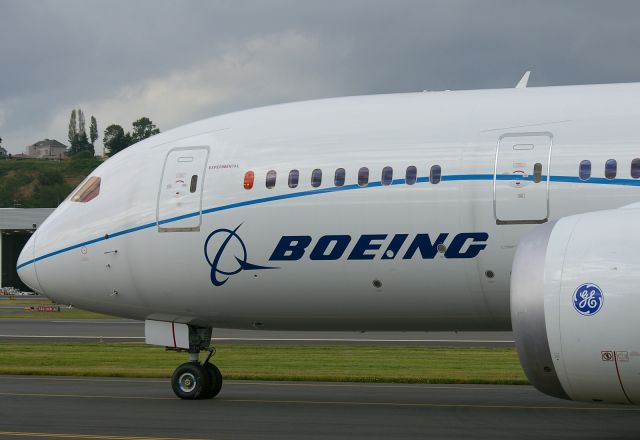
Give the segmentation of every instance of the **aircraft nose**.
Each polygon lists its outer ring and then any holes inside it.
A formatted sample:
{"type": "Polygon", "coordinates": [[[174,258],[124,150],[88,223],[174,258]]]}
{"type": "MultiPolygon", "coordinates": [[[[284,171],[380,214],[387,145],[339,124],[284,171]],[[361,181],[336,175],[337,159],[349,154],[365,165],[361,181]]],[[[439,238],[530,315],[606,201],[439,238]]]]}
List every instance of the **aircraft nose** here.
{"type": "Polygon", "coordinates": [[[35,258],[35,246],[37,233],[34,233],[24,247],[18,258],[17,267],[18,274],[23,283],[25,284],[35,292],[42,294],[44,294],[38,279],[35,258]]]}

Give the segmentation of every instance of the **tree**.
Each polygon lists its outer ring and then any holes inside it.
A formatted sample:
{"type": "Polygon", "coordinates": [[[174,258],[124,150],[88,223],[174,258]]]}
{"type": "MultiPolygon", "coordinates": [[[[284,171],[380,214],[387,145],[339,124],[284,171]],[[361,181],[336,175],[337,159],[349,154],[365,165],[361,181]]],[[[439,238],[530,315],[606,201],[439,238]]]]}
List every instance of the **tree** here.
{"type": "Polygon", "coordinates": [[[96,141],[98,138],[98,131],[96,118],[92,115],[91,117],[90,132],[89,137],[90,135],[90,142],[92,146],[94,146],[96,141]]]}
{"type": "Polygon", "coordinates": [[[103,143],[106,155],[110,157],[129,146],[133,143],[129,133],[125,134],[124,130],[120,125],[112,124],[105,129],[103,136],[103,143]]]}
{"type": "Polygon", "coordinates": [[[77,142],[77,148],[78,152],[83,151],[90,151],[94,148],[89,143],[86,131],[84,112],[79,108],[77,111],[78,119],[77,142]]]}
{"type": "Polygon", "coordinates": [[[71,114],[69,125],[69,135],[70,147],[68,153],[70,156],[86,150],[94,156],[95,152],[94,146],[88,140],[86,131],[84,114],[81,109],[74,109],[71,114]]]}
{"type": "Polygon", "coordinates": [[[78,134],[80,135],[84,134],[86,136],[85,118],[84,115],[83,111],[80,109],[77,110],[78,120],[78,134]]]}
{"type": "Polygon", "coordinates": [[[98,120],[97,122],[95,116],[91,116],[91,124],[89,127],[89,138],[91,141],[91,146],[95,152],[96,147],[95,146],[98,139],[98,120]]]}
{"type": "Polygon", "coordinates": [[[77,134],[77,133],[76,110],[74,108],[71,113],[68,131],[68,135],[69,145],[73,144],[76,138],[77,134]]]}
{"type": "Polygon", "coordinates": [[[142,117],[133,123],[133,131],[131,137],[133,143],[139,142],[153,135],[160,133],[160,130],[153,123],[150,119],[146,117],[142,117]]]}
{"type": "Polygon", "coordinates": [[[105,130],[103,136],[103,144],[105,148],[105,154],[110,157],[128,147],[160,132],[159,128],[147,117],[143,117],[132,123],[133,127],[133,132],[125,132],[121,126],[116,124],[109,125],[105,130]]]}

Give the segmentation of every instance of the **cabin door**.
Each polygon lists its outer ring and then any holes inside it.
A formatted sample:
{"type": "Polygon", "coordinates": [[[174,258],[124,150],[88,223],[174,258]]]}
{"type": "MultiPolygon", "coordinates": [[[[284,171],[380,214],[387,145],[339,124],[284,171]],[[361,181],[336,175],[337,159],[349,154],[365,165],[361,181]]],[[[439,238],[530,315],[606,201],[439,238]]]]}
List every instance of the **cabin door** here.
{"type": "Polygon", "coordinates": [[[202,197],[204,184],[205,172],[209,151],[209,147],[180,147],[170,150],[167,154],[163,168],[158,196],[157,211],[157,223],[159,232],[170,232],[199,231],[201,223],[202,197]]]}
{"type": "Polygon", "coordinates": [[[550,155],[552,143],[552,133],[515,133],[502,135],[499,139],[496,153],[494,177],[494,213],[497,224],[533,224],[546,222],[549,216],[549,185],[550,155]]]}

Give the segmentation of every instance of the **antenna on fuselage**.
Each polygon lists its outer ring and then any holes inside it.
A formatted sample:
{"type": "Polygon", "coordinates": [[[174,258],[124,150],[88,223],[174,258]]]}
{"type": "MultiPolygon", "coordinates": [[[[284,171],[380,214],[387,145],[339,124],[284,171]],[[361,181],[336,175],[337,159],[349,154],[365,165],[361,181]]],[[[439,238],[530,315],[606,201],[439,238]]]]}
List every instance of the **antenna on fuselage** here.
{"type": "Polygon", "coordinates": [[[532,71],[526,71],[523,76],[520,80],[515,87],[517,89],[526,88],[528,84],[529,79],[531,72],[532,71]]]}

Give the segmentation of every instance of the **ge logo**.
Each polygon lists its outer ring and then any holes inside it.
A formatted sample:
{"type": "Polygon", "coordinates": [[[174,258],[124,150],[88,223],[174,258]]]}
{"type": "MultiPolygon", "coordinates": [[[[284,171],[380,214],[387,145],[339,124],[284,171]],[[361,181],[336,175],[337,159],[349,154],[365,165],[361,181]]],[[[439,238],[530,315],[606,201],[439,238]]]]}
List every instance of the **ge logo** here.
{"type": "Polygon", "coordinates": [[[210,280],[214,286],[221,286],[225,284],[231,276],[235,275],[244,270],[276,269],[273,267],[268,267],[255,265],[247,262],[248,255],[246,246],[243,241],[237,233],[240,225],[233,230],[227,229],[218,229],[213,231],[207,238],[204,245],[204,254],[207,262],[211,268],[210,275],[210,280]]]}
{"type": "Polygon", "coordinates": [[[603,305],[603,294],[601,289],[597,285],[590,283],[584,283],[575,290],[573,297],[573,304],[576,311],[582,315],[586,316],[590,316],[594,315],[600,311],[603,305]]]}

